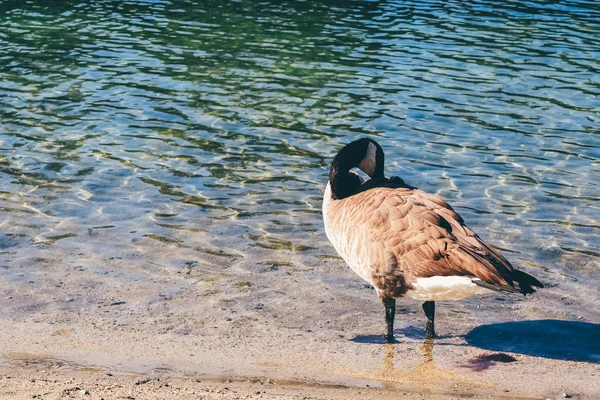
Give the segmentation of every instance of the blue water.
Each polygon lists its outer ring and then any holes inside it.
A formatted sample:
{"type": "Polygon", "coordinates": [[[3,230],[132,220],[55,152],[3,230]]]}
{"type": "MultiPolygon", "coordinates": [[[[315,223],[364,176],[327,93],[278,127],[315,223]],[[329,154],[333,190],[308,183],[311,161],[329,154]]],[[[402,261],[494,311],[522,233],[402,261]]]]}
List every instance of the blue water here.
{"type": "MultiPolygon", "coordinates": [[[[319,207],[330,161],[341,145],[364,135],[378,140],[387,154],[387,172],[448,200],[476,232],[500,249],[517,266],[550,282],[570,279],[598,289],[585,278],[596,277],[600,261],[600,5],[595,1],[263,1],[79,1],[0,1],[0,248],[8,261],[41,259],[56,247],[66,259],[73,252],[105,254],[133,252],[150,262],[156,249],[193,252],[164,262],[181,269],[191,253],[201,260],[206,257],[261,260],[313,265],[336,254],[324,235],[319,207]]],[[[217,270],[216,263],[206,262],[205,268],[217,270]]]]}

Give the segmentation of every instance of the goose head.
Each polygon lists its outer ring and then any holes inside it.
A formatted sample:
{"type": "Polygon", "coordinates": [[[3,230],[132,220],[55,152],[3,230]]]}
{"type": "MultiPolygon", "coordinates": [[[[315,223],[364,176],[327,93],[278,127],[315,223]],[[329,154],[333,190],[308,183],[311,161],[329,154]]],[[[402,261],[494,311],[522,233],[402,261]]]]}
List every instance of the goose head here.
{"type": "Polygon", "coordinates": [[[342,199],[348,196],[362,184],[362,180],[359,175],[352,171],[353,168],[358,168],[366,174],[372,179],[384,178],[384,153],[380,145],[374,140],[367,138],[361,138],[346,145],[336,155],[331,165],[329,176],[331,191],[333,199],[342,199]]]}

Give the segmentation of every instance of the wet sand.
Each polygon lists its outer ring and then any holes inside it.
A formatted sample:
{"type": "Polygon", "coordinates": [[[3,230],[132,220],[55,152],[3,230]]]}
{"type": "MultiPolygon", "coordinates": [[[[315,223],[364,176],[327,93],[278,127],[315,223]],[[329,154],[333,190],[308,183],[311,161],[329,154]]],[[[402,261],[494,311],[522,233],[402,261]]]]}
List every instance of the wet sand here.
{"type": "Polygon", "coordinates": [[[0,281],[0,399],[35,398],[185,398],[199,392],[203,398],[385,398],[402,394],[410,398],[504,397],[509,398],[600,398],[600,312],[596,306],[598,294],[576,282],[539,273],[541,280],[560,282],[530,297],[495,295],[475,297],[459,302],[439,302],[437,309],[436,326],[439,337],[433,345],[424,341],[424,318],[418,301],[399,301],[396,328],[397,345],[383,344],[383,309],[372,289],[362,283],[338,258],[322,258],[311,263],[287,253],[286,262],[273,260],[273,250],[241,259],[208,256],[192,267],[185,263],[185,249],[167,245],[137,248],[147,253],[120,251],[117,245],[111,257],[65,246],[45,247],[43,261],[37,252],[34,260],[26,247],[2,253],[3,277],[0,281]]]}
{"type": "MultiPolygon", "coordinates": [[[[400,394],[403,399],[423,399],[423,394],[373,388],[351,388],[329,385],[319,385],[287,381],[274,381],[269,379],[239,380],[224,379],[214,380],[204,380],[187,378],[151,377],[130,374],[117,376],[99,372],[87,371],[83,372],[63,371],[48,372],[37,369],[21,369],[17,371],[1,372],[1,395],[14,400],[35,398],[70,399],[155,399],[159,400],[192,399],[271,399],[294,400],[330,399],[343,400],[359,398],[364,399],[397,399],[400,394]]],[[[456,398],[456,396],[428,393],[427,398],[438,400],[456,398]]]]}

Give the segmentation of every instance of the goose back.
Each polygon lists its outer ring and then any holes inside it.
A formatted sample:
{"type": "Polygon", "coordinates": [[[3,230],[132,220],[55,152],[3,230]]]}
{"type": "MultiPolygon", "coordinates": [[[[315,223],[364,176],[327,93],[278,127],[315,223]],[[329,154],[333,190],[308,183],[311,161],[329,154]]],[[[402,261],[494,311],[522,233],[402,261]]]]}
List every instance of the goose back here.
{"type": "Polygon", "coordinates": [[[323,212],[327,236],[341,256],[357,274],[376,288],[380,297],[400,297],[413,290],[419,283],[419,278],[444,277],[466,277],[473,278],[469,286],[478,286],[496,290],[533,292],[531,285],[541,285],[535,278],[515,270],[504,257],[484,242],[470,229],[465,225],[463,220],[442,198],[405,185],[400,178],[386,178],[384,182],[367,182],[352,195],[342,199],[333,199],[329,184],[324,195],[323,212]],[[533,282],[526,280],[521,275],[532,278],[533,282]]]}

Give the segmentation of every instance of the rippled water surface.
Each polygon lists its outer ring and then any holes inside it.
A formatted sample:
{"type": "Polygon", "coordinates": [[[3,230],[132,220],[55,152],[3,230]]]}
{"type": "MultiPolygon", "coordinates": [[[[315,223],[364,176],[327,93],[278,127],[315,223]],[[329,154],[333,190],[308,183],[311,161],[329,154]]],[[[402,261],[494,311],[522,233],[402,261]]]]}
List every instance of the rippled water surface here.
{"type": "Polygon", "coordinates": [[[209,257],[208,269],[260,254],[257,262],[284,265],[316,263],[336,255],[323,234],[320,206],[330,160],[341,145],[364,135],[377,139],[387,153],[387,173],[446,198],[481,236],[500,248],[518,266],[552,281],[561,277],[578,281],[596,275],[600,261],[600,5],[595,1],[263,1],[67,1],[0,1],[0,227],[0,250],[40,260],[54,247],[105,255],[129,252],[150,263],[157,248],[186,254],[164,261],[178,268],[209,257]]]}

